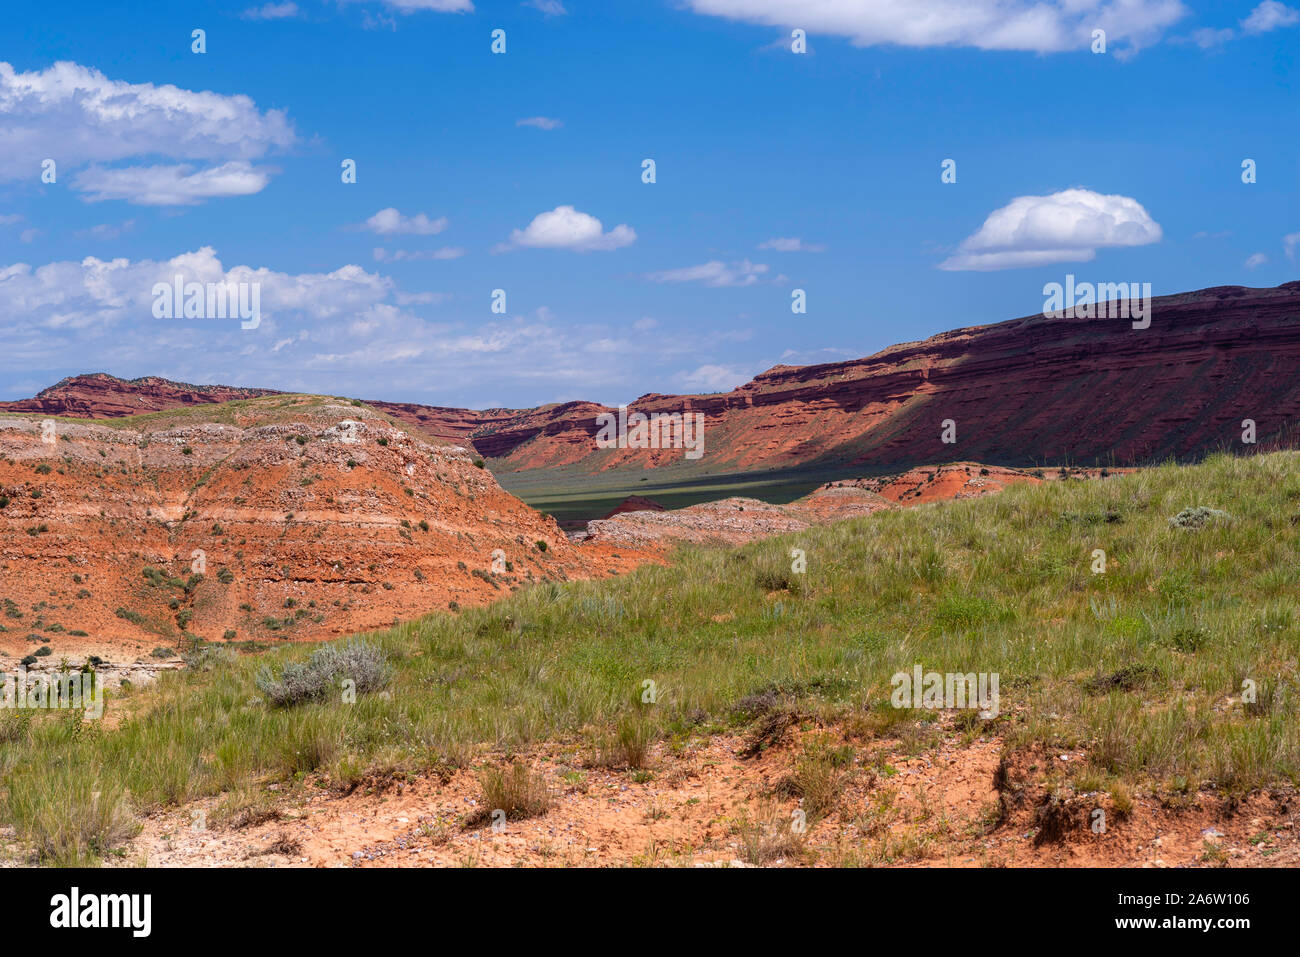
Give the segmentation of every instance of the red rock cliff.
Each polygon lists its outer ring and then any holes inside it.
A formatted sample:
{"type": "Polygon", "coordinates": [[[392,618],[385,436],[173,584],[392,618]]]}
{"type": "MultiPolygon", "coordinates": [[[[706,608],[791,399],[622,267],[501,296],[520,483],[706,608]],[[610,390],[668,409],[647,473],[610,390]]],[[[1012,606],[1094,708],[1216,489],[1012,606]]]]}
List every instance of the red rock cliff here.
{"type": "MultiPolygon", "coordinates": [[[[1300,281],[1274,288],[1218,287],[1153,300],[1150,327],[1136,330],[1128,319],[1048,319],[1038,315],[986,326],[964,328],[893,347],[864,359],[803,367],[777,366],[729,393],[701,396],[646,395],[629,406],[640,413],[700,411],[705,417],[705,448],[699,464],[713,471],[802,466],[895,467],[964,459],[1012,466],[1051,462],[1132,464],[1240,445],[1242,419],[1254,419],[1260,444],[1298,444],[1291,427],[1300,414],[1300,281]],[[942,422],[955,422],[957,443],[941,442],[942,422]]],[[[611,409],[585,401],[529,409],[476,411],[377,401],[368,403],[434,437],[473,447],[498,469],[517,470],[572,466],[592,472],[624,467],[641,469],[683,461],[683,450],[597,449],[598,415],[611,409]]],[[[97,374],[65,380],[31,400],[0,404],[0,408],[98,418],[261,394],[269,390],[187,386],[161,379],[122,380],[97,374]]]]}

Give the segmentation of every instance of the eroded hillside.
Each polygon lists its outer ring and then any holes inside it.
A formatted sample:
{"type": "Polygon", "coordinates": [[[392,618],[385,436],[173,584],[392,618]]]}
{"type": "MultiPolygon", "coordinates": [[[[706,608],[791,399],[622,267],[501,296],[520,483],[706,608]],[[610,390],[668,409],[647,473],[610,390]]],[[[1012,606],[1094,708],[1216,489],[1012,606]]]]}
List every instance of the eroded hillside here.
{"type": "Polygon", "coordinates": [[[229,404],[215,423],[206,408],[121,420],[113,426],[33,417],[0,418],[0,641],[10,653],[50,646],[58,656],[109,647],[141,653],[195,636],[210,640],[314,639],[374,628],[435,610],[489,601],[526,582],[584,577],[617,568],[622,558],[573,547],[553,523],[501,489],[473,453],[455,446],[433,446],[411,436],[371,410],[315,397],[274,397],[229,404]]]}

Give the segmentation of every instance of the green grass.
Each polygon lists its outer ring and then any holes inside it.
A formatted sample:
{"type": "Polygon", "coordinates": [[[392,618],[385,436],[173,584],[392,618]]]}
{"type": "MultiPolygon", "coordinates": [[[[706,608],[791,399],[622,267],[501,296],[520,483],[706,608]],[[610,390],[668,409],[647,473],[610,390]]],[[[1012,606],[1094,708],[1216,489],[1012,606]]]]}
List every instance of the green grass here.
{"type": "Polygon", "coordinates": [[[580,527],[591,520],[604,517],[631,494],[650,498],[667,508],[675,509],[734,496],[757,498],[775,504],[787,504],[832,480],[863,477],[864,469],[778,469],[713,473],[696,463],[685,461],[645,471],[618,469],[596,473],[573,467],[509,472],[499,460],[493,463],[493,474],[500,485],[538,511],[552,515],[563,527],[580,527]]]}
{"type": "MultiPolygon", "coordinates": [[[[0,818],[54,863],[84,860],[122,828],[103,811],[126,794],[134,811],[323,772],[336,780],[355,779],[358,768],[430,768],[471,763],[488,748],[518,753],[542,741],[620,742],[628,764],[641,763],[647,741],[737,727],[754,715],[737,703],[774,692],[816,719],[843,719],[882,736],[937,720],[936,712],[895,711],[889,705],[891,675],[917,665],[939,672],[997,672],[1001,679],[999,728],[1009,746],[1086,747],[1091,758],[1076,773],[1122,786],[1157,787],[1176,780],[1238,792],[1300,777],[1300,722],[1294,704],[1300,646],[1300,452],[1247,458],[1216,456],[1197,466],[1168,466],[1112,479],[1013,487],[996,496],[892,511],[730,550],[683,550],[670,567],[649,566],[608,581],[531,585],[487,608],[429,616],[371,636],[392,667],[388,688],[345,705],[337,694],[284,709],[260,700],[255,677],[262,666],[305,660],[312,649],[300,646],[255,656],[213,655],[197,668],[163,674],[156,685],[107,706],[134,712],[113,728],[65,715],[40,715],[0,736],[0,818]],[[1229,515],[1199,528],[1172,527],[1168,519],[1195,505],[1223,509],[1229,515]],[[92,781],[105,802],[91,808],[66,796],[69,780],[92,781]],[[807,574],[788,574],[790,548],[807,551],[807,574]],[[1239,702],[1244,678],[1258,684],[1258,701],[1248,708],[1239,702]],[[1106,550],[1107,572],[1092,575],[1093,549],[1106,550]],[[83,840],[66,837],[80,820],[89,831],[83,840]],[[642,701],[645,681],[654,681],[654,701],[642,701]]],[[[815,766],[801,787],[826,789],[833,773],[815,766]]]]}

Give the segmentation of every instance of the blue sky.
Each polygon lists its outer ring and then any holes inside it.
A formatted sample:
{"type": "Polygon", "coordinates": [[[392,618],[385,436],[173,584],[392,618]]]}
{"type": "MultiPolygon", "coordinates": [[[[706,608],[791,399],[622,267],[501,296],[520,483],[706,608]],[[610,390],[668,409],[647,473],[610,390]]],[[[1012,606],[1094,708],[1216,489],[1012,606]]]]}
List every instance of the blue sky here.
{"type": "Polygon", "coordinates": [[[38,4],[7,10],[0,50],[0,399],[24,397],[71,373],[103,371],[473,407],[526,406],[581,397],[616,404],[647,392],[724,391],[773,366],[852,358],[952,328],[1032,314],[1043,308],[1042,286],[1074,272],[1081,280],[1150,282],[1156,295],[1221,284],[1271,286],[1298,277],[1300,159],[1296,117],[1300,12],[1279,2],[944,0],[614,0],[311,2],[256,4],[60,4],[58,17],[38,4]],[[259,281],[262,321],[254,330],[227,319],[157,319],[152,311],[154,281],[180,271],[199,281],[259,281]],[[790,312],[794,288],[807,291],[807,314],[790,312]],[[344,158],[357,161],[357,183],[340,181],[344,158]],[[506,314],[491,313],[492,290],[506,290],[506,314]],[[657,182],[642,183],[642,159],[655,159],[657,182]],[[1096,26],[1106,29],[1107,52],[1090,51],[1096,26]],[[793,29],[806,30],[807,53],[791,51],[793,29]],[[490,52],[492,30],[505,30],[506,53],[490,52]],[[956,183],[942,183],[940,163],[956,160],[956,183]],[[56,182],[41,182],[44,159],[56,159],[56,182]],[[206,53],[192,52],[193,29],[205,29],[206,53]],[[1256,161],[1256,183],[1241,182],[1245,158],[1256,161]]]}

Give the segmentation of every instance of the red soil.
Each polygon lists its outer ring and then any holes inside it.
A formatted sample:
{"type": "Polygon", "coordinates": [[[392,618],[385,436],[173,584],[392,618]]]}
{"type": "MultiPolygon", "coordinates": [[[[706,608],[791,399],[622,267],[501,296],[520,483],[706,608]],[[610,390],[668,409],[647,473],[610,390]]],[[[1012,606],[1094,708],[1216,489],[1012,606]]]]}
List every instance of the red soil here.
{"type": "Polygon", "coordinates": [[[632,549],[575,548],[555,524],[503,490],[465,449],[425,444],[361,408],[326,405],[273,425],[191,425],[140,432],[60,421],[55,442],[42,441],[40,419],[0,418],[0,652],[20,657],[48,644],[55,662],[62,656],[144,654],[159,646],[174,647],[187,633],[210,639],[311,640],[382,627],[436,610],[486,603],[528,582],[592,577],[628,569],[651,556],[632,549]],[[355,443],[340,424],[358,422],[355,443]]]}

